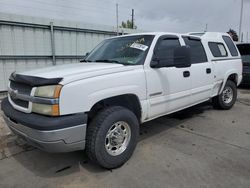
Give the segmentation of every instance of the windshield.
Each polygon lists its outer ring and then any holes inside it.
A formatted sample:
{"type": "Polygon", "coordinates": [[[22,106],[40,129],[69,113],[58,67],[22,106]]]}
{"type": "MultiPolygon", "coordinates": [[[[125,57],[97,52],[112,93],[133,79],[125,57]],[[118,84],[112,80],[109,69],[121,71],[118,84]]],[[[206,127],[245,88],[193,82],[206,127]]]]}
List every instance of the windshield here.
{"type": "Polygon", "coordinates": [[[128,36],[109,39],[107,39],[102,42],[88,55],[84,61],[87,62],[117,63],[127,65],[134,65],[143,64],[144,61],[150,46],[154,37],[153,35],[138,35],[134,36],[128,36]]]}

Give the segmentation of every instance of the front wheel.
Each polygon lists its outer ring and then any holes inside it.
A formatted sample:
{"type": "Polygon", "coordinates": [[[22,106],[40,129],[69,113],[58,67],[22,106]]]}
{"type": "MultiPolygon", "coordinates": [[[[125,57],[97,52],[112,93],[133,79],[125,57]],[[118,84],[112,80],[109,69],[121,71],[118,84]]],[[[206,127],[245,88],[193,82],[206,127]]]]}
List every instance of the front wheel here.
{"type": "Polygon", "coordinates": [[[228,110],[232,108],[236,101],[237,97],[237,89],[236,85],[233,81],[229,80],[228,79],[221,94],[213,98],[212,101],[214,107],[217,108],[225,110],[228,110]]]}
{"type": "Polygon", "coordinates": [[[127,109],[119,106],[115,106],[106,108],[99,112],[95,118],[91,122],[87,129],[86,152],[89,158],[103,167],[109,169],[116,168],[124,164],[131,156],[136,146],[139,133],[139,123],[134,113],[127,109]]]}

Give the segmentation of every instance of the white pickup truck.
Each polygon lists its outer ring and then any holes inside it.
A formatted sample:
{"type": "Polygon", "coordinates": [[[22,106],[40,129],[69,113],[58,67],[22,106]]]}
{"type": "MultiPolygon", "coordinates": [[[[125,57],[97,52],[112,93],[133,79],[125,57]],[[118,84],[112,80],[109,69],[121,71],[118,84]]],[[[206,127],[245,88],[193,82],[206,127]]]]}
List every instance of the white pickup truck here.
{"type": "Polygon", "coordinates": [[[110,169],[118,167],[125,163],[131,156],[136,146],[139,133],[139,125],[150,120],[184,109],[211,99],[214,106],[221,109],[230,109],[235,103],[237,96],[237,85],[242,81],[242,62],[238,50],[228,34],[224,33],[199,33],[179,34],[156,32],[121,36],[107,39],[102,42],[80,63],[57,66],[11,74],[8,89],[8,97],[2,101],[2,109],[4,113],[4,118],[7,124],[13,132],[22,137],[30,144],[45,151],[54,152],[66,152],[85,149],[89,158],[103,167],[110,169]]]}

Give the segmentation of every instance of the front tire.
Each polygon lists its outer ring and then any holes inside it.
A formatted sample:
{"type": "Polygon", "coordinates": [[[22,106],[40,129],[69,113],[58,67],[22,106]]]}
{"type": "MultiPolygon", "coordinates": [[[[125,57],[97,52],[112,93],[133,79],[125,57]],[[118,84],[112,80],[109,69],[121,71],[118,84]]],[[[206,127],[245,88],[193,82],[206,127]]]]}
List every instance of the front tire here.
{"type": "Polygon", "coordinates": [[[139,123],[134,113],[124,107],[116,106],[106,108],[99,112],[95,118],[91,122],[87,129],[86,146],[86,152],[89,158],[96,163],[105,168],[110,169],[116,168],[124,164],[131,156],[136,146],[139,133],[139,123]]]}
{"type": "Polygon", "coordinates": [[[221,94],[213,98],[212,101],[214,107],[219,109],[228,110],[232,108],[236,101],[237,97],[237,89],[236,85],[233,81],[229,80],[228,79],[221,94]]]}

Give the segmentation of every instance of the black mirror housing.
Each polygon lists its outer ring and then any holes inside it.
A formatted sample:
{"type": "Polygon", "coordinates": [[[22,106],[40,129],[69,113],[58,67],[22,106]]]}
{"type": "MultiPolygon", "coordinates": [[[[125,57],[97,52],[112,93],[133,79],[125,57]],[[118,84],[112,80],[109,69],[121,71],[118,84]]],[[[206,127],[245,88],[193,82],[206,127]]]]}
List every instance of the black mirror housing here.
{"type": "Polygon", "coordinates": [[[87,52],[85,55],[86,58],[90,53],[91,52],[87,52]]]}
{"type": "Polygon", "coordinates": [[[80,62],[84,62],[87,57],[90,53],[88,52],[84,55],[83,59],[80,60],[80,62]]]}
{"type": "Polygon", "coordinates": [[[174,51],[174,66],[178,68],[185,67],[190,67],[191,65],[191,55],[190,48],[187,46],[180,46],[182,47],[177,47],[174,51]]]}
{"type": "Polygon", "coordinates": [[[153,58],[150,64],[150,67],[153,68],[159,68],[163,67],[161,64],[159,59],[157,58],[153,58]]]}

